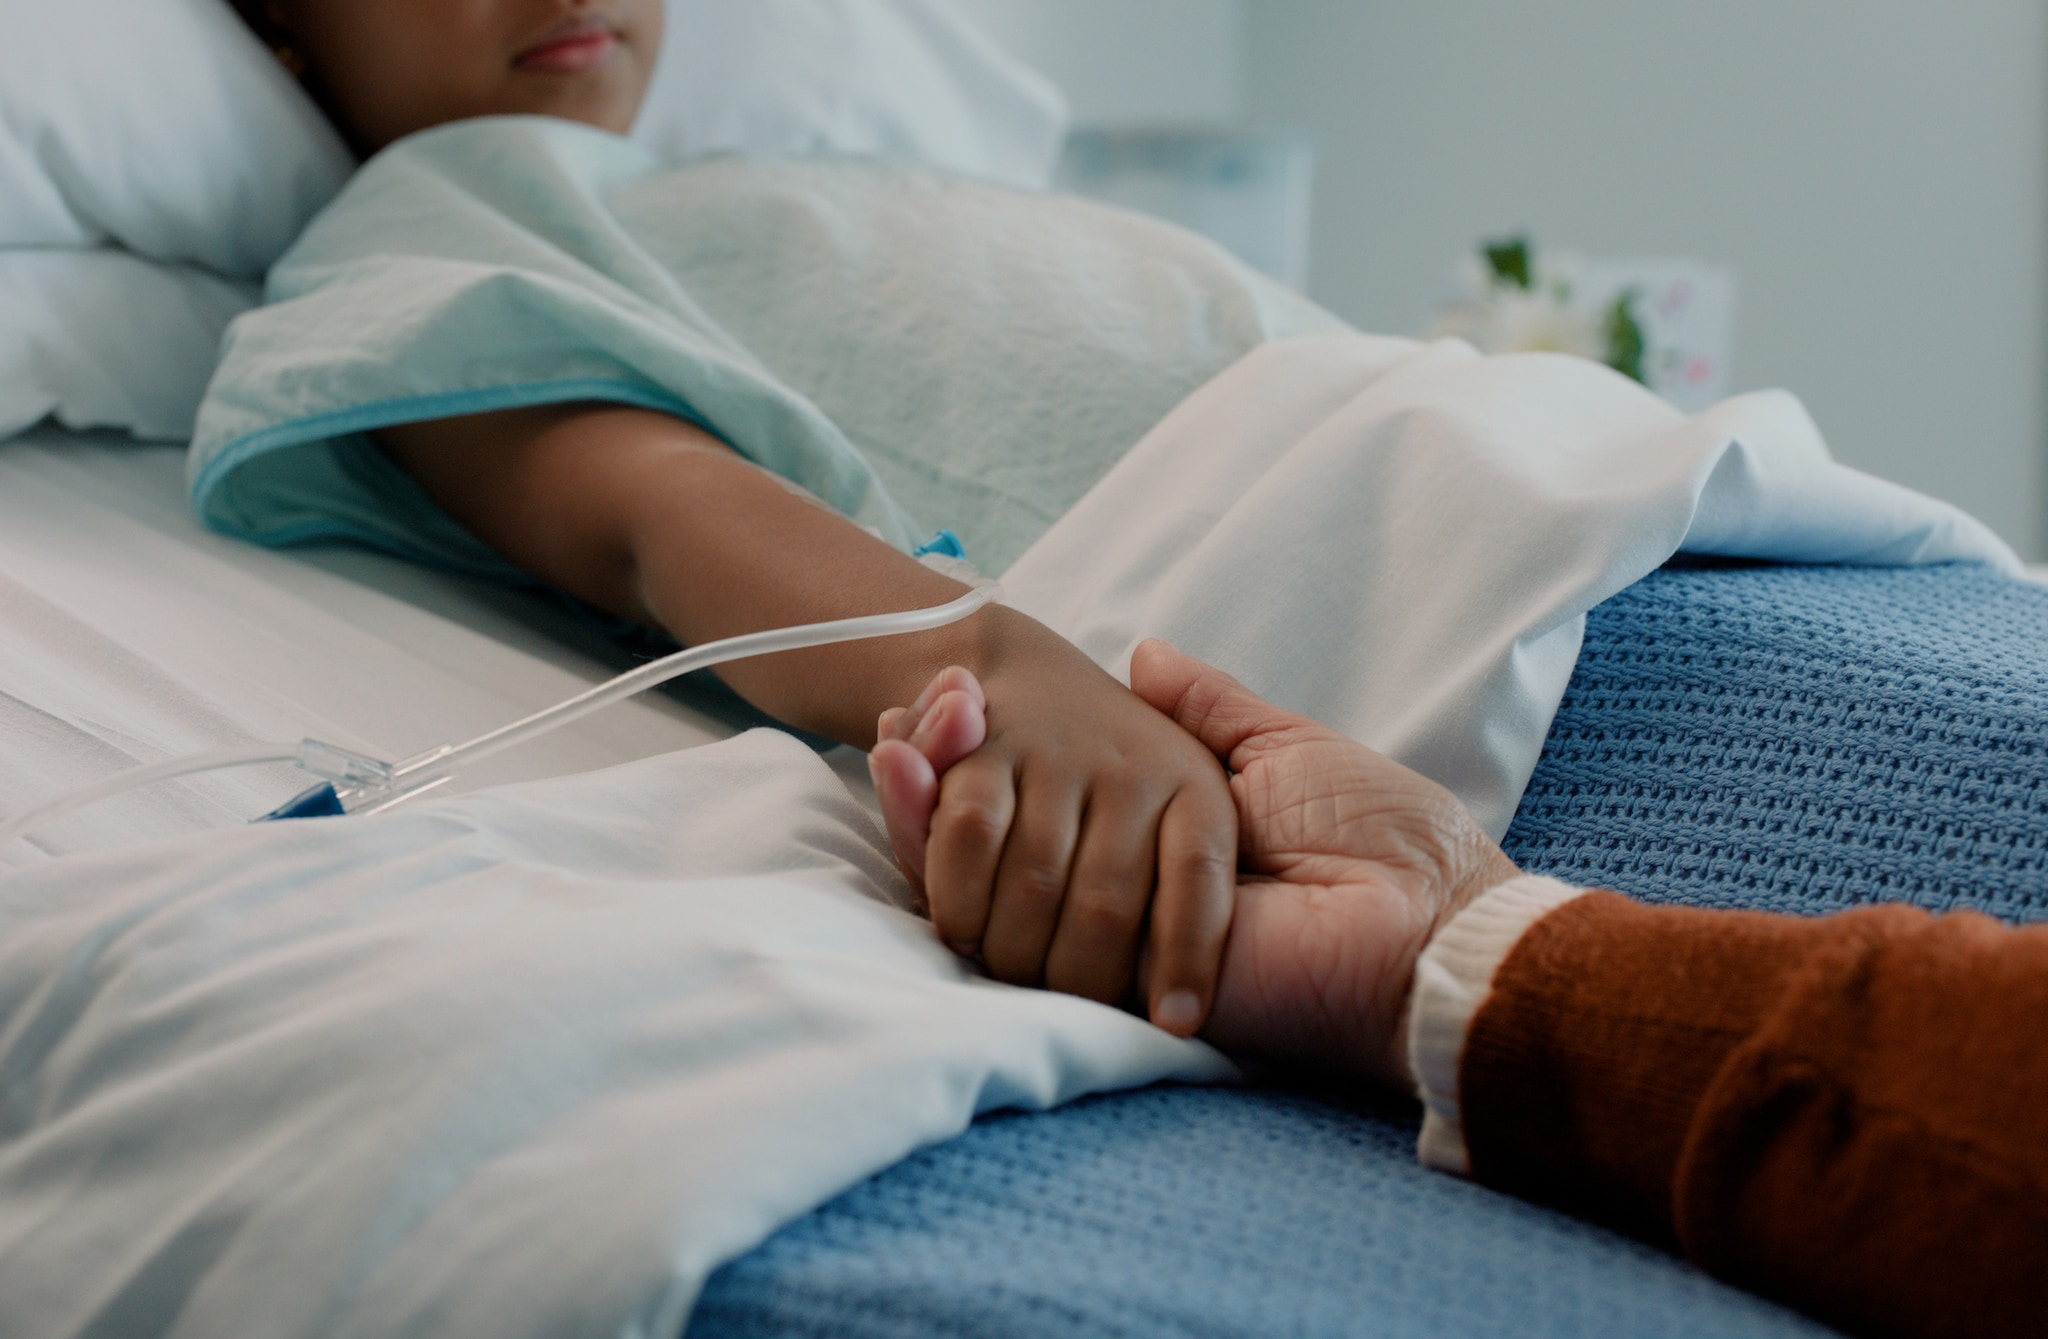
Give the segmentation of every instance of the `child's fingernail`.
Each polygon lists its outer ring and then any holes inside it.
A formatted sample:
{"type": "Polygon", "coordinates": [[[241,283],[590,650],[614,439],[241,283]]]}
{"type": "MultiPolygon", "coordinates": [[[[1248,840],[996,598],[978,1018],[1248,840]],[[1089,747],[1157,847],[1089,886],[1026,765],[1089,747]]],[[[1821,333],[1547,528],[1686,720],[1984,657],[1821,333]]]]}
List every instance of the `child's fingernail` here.
{"type": "Polygon", "coordinates": [[[908,742],[921,751],[925,751],[937,733],[942,713],[935,707],[927,710],[912,733],[908,742]]]}
{"type": "Polygon", "coordinates": [[[1193,991],[1176,990],[1168,993],[1160,999],[1155,1010],[1155,1025],[1180,1037],[1192,1036],[1199,1026],[1201,1011],[1199,998],[1193,991]]]}

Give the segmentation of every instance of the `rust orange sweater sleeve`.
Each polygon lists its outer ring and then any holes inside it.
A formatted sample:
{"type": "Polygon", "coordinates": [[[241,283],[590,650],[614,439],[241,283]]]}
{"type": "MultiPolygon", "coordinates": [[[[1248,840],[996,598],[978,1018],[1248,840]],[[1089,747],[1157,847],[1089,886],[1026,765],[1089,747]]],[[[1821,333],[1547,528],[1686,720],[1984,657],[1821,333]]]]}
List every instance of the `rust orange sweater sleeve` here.
{"type": "Polygon", "coordinates": [[[2016,930],[1972,913],[1934,917],[1906,907],[1870,908],[1820,920],[1645,906],[1597,892],[1544,916],[1514,945],[1473,1022],[1460,1066],[1465,1137],[1475,1176],[1495,1186],[1665,1234],[1706,1270],[1861,1334],[2048,1336],[2048,927],[2016,930]]]}

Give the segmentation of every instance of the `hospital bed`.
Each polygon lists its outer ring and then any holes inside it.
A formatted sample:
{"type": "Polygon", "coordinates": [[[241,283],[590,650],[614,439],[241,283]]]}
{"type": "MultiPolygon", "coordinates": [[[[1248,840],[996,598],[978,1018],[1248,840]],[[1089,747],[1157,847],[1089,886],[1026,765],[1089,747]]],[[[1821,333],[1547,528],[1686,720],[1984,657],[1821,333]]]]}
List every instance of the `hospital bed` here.
{"type": "MultiPolygon", "coordinates": [[[[1827,1333],[1821,1326],[1699,1276],[1659,1248],[1423,1170],[1414,1160],[1412,1111],[1350,1095],[1257,1084],[1241,1088],[1163,1089],[1097,1099],[1046,1115],[990,1119],[827,1205],[712,1279],[693,1335],[1097,1334],[1683,1336],[1827,1333]]],[[[1668,567],[1594,612],[1579,667],[1505,848],[1524,867],[1665,902],[1820,914],[1871,901],[1904,899],[1932,909],[1971,908],[2018,922],[2048,917],[2048,591],[1971,569],[1868,570],[1739,566],[1668,567]]]]}
{"type": "MultiPolygon", "coordinates": [[[[994,1114],[798,1219],[713,1275],[689,1326],[690,1335],[1762,1335],[1824,1332],[1807,1320],[1702,1277],[1661,1248],[1424,1170],[1414,1159],[1415,1112],[1401,1102],[1256,1076],[1241,1086],[1163,1087],[1090,1098],[1046,1114],[994,1114]]],[[[2030,921],[2048,911],[2048,591],[1974,568],[1866,570],[1693,563],[1668,567],[1594,611],[1578,668],[1506,847],[1528,867],[1665,901],[1816,912],[1888,897],[2030,921]]],[[[348,550],[262,551],[205,534],[185,503],[180,450],[40,429],[0,446],[0,812],[119,765],[254,737],[313,735],[391,756],[489,728],[617,670],[631,658],[559,606],[348,550]]],[[[632,702],[462,778],[472,788],[629,761],[726,737],[742,721],[701,691],[632,702]]],[[[117,801],[52,831],[58,846],[95,847],[230,823],[271,808],[301,783],[285,772],[199,779],[117,801]]],[[[834,766],[859,789],[859,757],[839,751],[834,766]]]]}

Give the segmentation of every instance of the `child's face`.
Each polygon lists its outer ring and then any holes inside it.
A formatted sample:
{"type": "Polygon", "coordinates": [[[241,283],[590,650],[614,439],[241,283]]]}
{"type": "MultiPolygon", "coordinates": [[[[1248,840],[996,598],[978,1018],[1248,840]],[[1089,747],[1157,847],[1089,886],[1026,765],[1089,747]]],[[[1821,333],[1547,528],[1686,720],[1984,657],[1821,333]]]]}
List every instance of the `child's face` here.
{"type": "Polygon", "coordinates": [[[661,39],[663,0],[270,0],[270,17],[306,65],[308,77],[363,150],[375,150],[415,131],[461,119],[494,114],[544,114],[580,121],[621,133],[630,128],[652,74],[661,39]]]}

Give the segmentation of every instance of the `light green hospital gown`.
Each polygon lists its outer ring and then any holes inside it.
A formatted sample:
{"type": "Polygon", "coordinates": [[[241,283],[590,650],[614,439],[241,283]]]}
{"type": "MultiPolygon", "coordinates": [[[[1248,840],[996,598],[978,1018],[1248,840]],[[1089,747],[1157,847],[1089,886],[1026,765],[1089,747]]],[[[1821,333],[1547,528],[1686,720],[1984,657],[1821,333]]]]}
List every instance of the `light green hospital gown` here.
{"type": "Polygon", "coordinates": [[[401,142],[369,163],[270,275],[269,303],[234,324],[200,418],[189,467],[195,505],[210,526],[263,543],[350,538],[437,563],[510,576],[507,566],[443,514],[369,443],[368,432],[395,424],[541,403],[600,400],[662,409],[700,422],[738,450],[906,550],[946,526],[983,570],[998,574],[1182,399],[1265,339],[1343,329],[1336,319],[1194,235],[1143,217],[1056,195],[1023,193],[869,159],[713,157],[672,169],[625,140],[578,124],[539,118],[496,118],[447,126],[401,142]]]}

